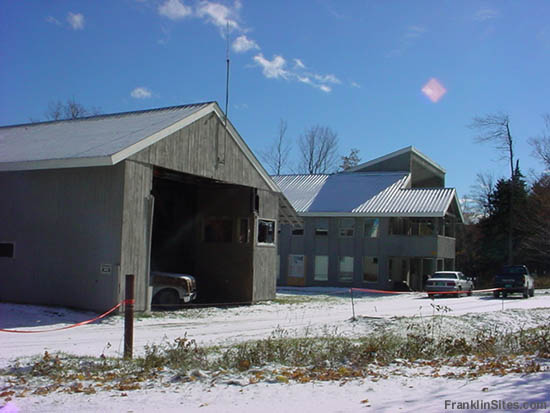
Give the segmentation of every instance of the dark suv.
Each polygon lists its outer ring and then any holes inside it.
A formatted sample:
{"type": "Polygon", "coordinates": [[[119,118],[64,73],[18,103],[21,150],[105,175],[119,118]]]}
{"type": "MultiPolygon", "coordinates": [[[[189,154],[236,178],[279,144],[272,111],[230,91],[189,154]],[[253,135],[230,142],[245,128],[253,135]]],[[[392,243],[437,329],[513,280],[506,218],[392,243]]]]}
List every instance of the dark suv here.
{"type": "Polygon", "coordinates": [[[524,298],[533,297],[534,295],[534,279],[529,273],[528,268],[524,265],[516,265],[510,266],[503,267],[503,270],[495,277],[494,288],[499,288],[502,290],[494,291],[493,294],[496,299],[501,295],[506,298],[508,294],[515,293],[522,293],[524,298]]]}

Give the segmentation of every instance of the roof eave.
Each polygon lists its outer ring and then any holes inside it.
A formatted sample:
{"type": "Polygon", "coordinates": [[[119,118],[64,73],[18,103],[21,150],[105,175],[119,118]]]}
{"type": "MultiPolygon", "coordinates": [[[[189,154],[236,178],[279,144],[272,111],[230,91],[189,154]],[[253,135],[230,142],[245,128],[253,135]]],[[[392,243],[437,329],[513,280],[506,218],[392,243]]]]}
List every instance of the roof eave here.
{"type": "Polygon", "coordinates": [[[381,212],[298,212],[299,217],[370,217],[377,218],[396,217],[400,217],[437,218],[441,218],[445,216],[445,213],[441,212],[402,212],[398,213],[386,212],[379,213],[381,212]]]}
{"type": "Polygon", "coordinates": [[[100,157],[78,158],[57,159],[35,160],[30,161],[10,162],[0,163],[0,171],[6,172],[13,171],[47,170],[48,169],[78,168],[83,167],[90,167],[111,166],[115,164],[111,156],[104,156],[100,157]]]}

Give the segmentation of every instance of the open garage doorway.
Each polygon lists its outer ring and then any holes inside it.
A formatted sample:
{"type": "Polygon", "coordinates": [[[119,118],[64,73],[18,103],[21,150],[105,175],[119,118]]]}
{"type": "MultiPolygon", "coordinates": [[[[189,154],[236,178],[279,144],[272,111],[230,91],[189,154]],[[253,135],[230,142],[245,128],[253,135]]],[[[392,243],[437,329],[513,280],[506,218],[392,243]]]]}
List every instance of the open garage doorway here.
{"type": "MultiPolygon", "coordinates": [[[[218,181],[155,167],[153,181],[154,208],[151,243],[151,273],[159,273],[189,274],[195,278],[197,297],[193,304],[231,304],[252,302],[254,245],[253,240],[254,213],[256,200],[254,189],[242,186],[223,183],[218,181]]],[[[160,290],[156,288],[153,293],[152,302],[158,304],[160,290]]],[[[166,298],[174,297],[175,292],[164,292],[166,298]]]]}

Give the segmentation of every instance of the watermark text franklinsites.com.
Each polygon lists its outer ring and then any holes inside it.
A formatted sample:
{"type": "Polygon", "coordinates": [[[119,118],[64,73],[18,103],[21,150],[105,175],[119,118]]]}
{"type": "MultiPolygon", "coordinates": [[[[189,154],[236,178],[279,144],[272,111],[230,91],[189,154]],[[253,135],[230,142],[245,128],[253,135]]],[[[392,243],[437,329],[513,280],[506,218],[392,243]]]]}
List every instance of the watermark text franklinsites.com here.
{"type": "Polygon", "coordinates": [[[547,411],[550,413],[550,401],[532,401],[526,402],[516,401],[494,400],[487,401],[483,400],[453,401],[449,400],[445,400],[445,410],[500,410],[507,411],[538,410],[547,411]]]}

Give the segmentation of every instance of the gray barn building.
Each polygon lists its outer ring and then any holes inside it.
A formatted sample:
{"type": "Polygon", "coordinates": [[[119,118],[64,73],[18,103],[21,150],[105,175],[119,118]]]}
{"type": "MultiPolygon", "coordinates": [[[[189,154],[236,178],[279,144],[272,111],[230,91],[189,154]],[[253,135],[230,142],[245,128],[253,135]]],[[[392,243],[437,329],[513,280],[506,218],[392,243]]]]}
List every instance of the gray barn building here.
{"type": "Polygon", "coordinates": [[[344,173],[329,175],[293,175],[275,176],[274,179],[304,221],[302,228],[283,225],[279,237],[279,262],[278,281],[280,285],[311,285],[350,286],[391,290],[397,282],[405,281],[412,289],[422,290],[425,277],[436,270],[453,270],[455,265],[455,225],[464,221],[455,189],[445,187],[445,170],[414,147],[408,147],[362,164],[344,173]]]}
{"type": "Polygon", "coordinates": [[[150,270],[192,274],[196,277],[199,296],[204,303],[252,302],[274,298],[276,282],[276,222],[289,223],[297,219],[293,209],[215,102],[198,104],[69,120],[4,127],[0,129],[0,301],[61,305],[100,311],[110,308],[123,298],[125,274],[136,274],[136,307],[138,311],[149,310],[151,301],[150,270]]]}

